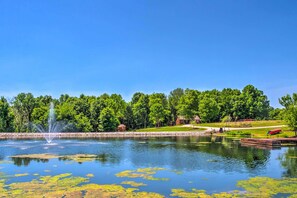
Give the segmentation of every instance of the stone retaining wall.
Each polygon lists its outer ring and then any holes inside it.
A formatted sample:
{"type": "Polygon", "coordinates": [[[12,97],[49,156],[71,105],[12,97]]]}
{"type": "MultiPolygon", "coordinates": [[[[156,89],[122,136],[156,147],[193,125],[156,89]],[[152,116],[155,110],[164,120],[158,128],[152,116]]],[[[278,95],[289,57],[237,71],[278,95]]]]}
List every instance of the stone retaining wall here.
{"type": "MultiPolygon", "coordinates": [[[[61,133],[55,133],[56,138],[124,138],[145,137],[167,137],[198,136],[205,136],[207,135],[203,132],[105,132],[83,133],[74,133],[65,132],[61,133]]],[[[41,133],[0,133],[0,139],[27,139],[34,138],[39,139],[43,138],[43,134],[41,133]]]]}

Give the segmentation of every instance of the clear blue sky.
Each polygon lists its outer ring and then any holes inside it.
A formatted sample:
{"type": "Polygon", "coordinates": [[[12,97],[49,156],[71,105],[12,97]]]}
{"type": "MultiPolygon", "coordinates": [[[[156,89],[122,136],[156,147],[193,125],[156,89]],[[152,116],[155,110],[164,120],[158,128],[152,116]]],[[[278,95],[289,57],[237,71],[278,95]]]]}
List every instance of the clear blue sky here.
{"type": "Polygon", "coordinates": [[[57,97],[63,93],[77,95],[81,93],[98,95],[102,93],[120,93],[128,101],[134,92],[141,91],[146,93],[163,92],[167,93],[177,87],[202,90],[209,89],[221,89],[226,87],[242,89],[246,84],[253,84],[268,95],[272,106],[278,106],[278,98],[288,93],[297,92],[297,1],[289,0],[223,0],[80,0],[29,0],[2,0],[0,6],[0,95],[11,97],[20,92],[31,92],[36,96],[40,94],[49,94],[57,97]]]}

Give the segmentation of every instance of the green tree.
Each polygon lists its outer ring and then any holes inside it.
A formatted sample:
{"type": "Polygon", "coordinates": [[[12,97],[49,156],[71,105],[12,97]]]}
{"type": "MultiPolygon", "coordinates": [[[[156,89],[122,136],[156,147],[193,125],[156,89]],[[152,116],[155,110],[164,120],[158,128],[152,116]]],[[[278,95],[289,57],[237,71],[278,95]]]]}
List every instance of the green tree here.
{"type": "Polygon", "coordinates": [[[30,123],[32,120],[31,115],[32,117],[33,108],[34,110],[36,104],[35,101],[34,96],[30,93],[20,93],[14,98],[13,103],[13,110],[15,118],[14,124],[15,122],[15,128],[17,132],[28,132],[31,130],[30,123]]]}
{"type": "Polygon", "coordinates": [[[87,96],[86,96],[83,94],[81,94],[79,98],[74,98],[73,105],[74,103],[74,110],[75,110],[77,114],[81,114],[89,118],[91,117],[90,109],[90,105],[91,105],[89,101],[90,99],[91,101],[91,97],[87,96]]]}
{"type": "Polygon", "coordinates": [[[178,111],[178,115],[184,116],[185,118],[189,119],[193,119],[194,116],[198,114],[199,102],[199,98],[200,92],[196,90],[186,89],[184,95],[182,95],[179,101],[179,103],[177,107],[178,111]]]}
{"type": "Polygon", "coordinates": [[[13,115],[11,109],[7,100],[3,97],[1,97],[0,100],[0,132],[9,132],[13,130],[13,115]]]}
{"type": "Polygon", "coordinates": [[[270,107],[269,102],[266,95],[264,95],[263,91],[259,90],[252,85],[247,85],[243,90],[241,94],[242,97],[241,98],[243,101],[245,105],[245,109],[246,111],[245,116],[247,116],[243,118],[262,119],[268,118],[269,114],[269,109],[270,107]]]}
{"type": "Polygon", "coordinates": [[[220,108],[218,104],[214,98],[210,97],[210,95],[205,95],[203,99],[200,100],[199,107],[199,114],[202,121],[203,122],[211,122],[218,121],[219,118],[220,108]]]}
{"type": "Polygon", "coordinates": [[[131,103],[128,103],[126,107],[125,114],[123,123],[126,125],[127,129],[127,130],[134,129],[135,129],[136,124],[135,123],[134,118],[133,111],[131,103]]]}
{"type": "Polygon", "coordinates": [[[32,114],[32,122],[35,124],[40,124],[44,126],[47,126],[48,122],[49,108],[49,106],[42,106],[40,107],[34,108],[32,114]]]}
{"type": "Polygon", "coordinates": [[[90,122],[90,119],[87,117],[82,113],[81,113],[77,115],[75,115],[75,126],[78,131],[84,132],[88,132],[92,131],[92,126],[90,122]]]}
{"type": "Polygon", "coordinates": [[[125,112],[127,104],[126,104],[125,100],[123,100],[122,96],[118,94],[112,94],[110,97],[109,107],[111,107],[114,111],[115,115],[121,123],[124,121],[125,112]]]}
{"type": "Polygon", "coordinates": [[[291,107],[293,105],[297,105],[297,93],[293,93],[293,95],[292,96],[288,94],[280,98],[279,101],[280,104],[287,109],[291,107]]]}
{"type": "Polygon", "coordinates": [[[135,102],[132,106],[133,115],[136,125],[137,128],[146,128],[149,122],[149,111],[150,113],[149,104],[149,96],[145,94],[143,94],[139,95],[137,102],[135,99],[134,102],[135,102]]]}
{"type": "Polygon", "coordinates": [[[70,123],[73,124],[74,122],[74,118],[76,114],[76,112],[74,108],[74,104],[68,101],[67,101],[60,104],[56,107],[57,116],[57,120],[62,121],[64,121],[70,124],[70,123]]]}
{"type": "MultiPolygon", "coordinates": [[[[223,89],[220,95],[220,100],[219,104],[220,108],[220,117],[223,118],[227,116],[231,116],[232,119],[236,119],[234,118],[236,114],[235,112],[236,108],[233,108],[237,106],[236,102],[241,93],[239,90],[235,89],[234,89],[226,88],[228,89],[223,89]]],[[[240,109],[241,108],[237,109],[240,110],[240,109]]]]}
{"type": "Polygon", "coordinates": [[[109,107],[107,107],[103,109],[100,115],[100,123],[99,127],[101,131],[108,131],[106,132],[112,131],[116,131],[118,124],[119,126],[119,121],[115,115],[113,110],[109,107]]]}
{"type": "Polygon", "coordinates": [[[280,99],[279,100],[280,104],[284,106],[285,107],[284,118],[290,128],[295,131],[295,136],[297,136],[297,93],[294,93],[292,96],[288,95],[285,96],[280,99]]]}
{"type": "Polygon", "coordinates": [[[284,115],[285,109],[276,108],[272,108],[272,106],[269,112],[269,119],[276,120],[282,120],[284,119],[284,115]]]}
{"type": "Polygon", "coordinates": [[[149,96],[149,108],[150,110],[149,117],[151,121],[155,126],[160,127],[168,118],[170,112],[168,109],[168,103],[165,94],[161,93],[154,93],[149,96]]]}
{"type": "Polygon", "coordinates": [[[177,88],[170,92],[169,97],[168,95],[168,99],[170,110],[172,121],[175,122],[178,116],[178,105],[180,102],[181,97],[184,95],[184,90],[180,88],[177,88]]]}

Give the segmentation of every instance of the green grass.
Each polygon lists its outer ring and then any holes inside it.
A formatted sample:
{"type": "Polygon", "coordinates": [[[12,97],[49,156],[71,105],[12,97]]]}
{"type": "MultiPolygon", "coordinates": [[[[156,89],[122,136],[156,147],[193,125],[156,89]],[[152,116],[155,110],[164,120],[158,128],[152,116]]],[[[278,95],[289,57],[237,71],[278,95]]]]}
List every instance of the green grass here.
{"type": "Polygon", "coordinates": [[[267,133],[269,130],[273,130],[271,128],[257,129],[251,129],[236,131],[237,130],[224,133],[224,135],[234,135],[234,136],[242,134],[251,134],[251,137],[256,138],[273,138],[290,137],[295,136],[295,133],[292,131],[287,127],[282,127],[282,132],[280,134],[274,135],[267,135],[267,133]]]}
{"type": "Polygon", "coordinates": [[[224,127],[237,128],[254,127],[259,127],[272,126],[283,125],[287,124],[283,121],[281,120],[265,120],[263,121],[255,121],[237,122],[232,122],[224,123],[220,122],[216,123],[206,123],[198,124],[195,126],[200,126],[217,127],[224,127]]]}
{"type": "Polygon", "coordinates": [[[167,127],[163,127],[155,128],[156,127],[151,128],[139,129],[135,131],[138,132],[171,132],[188,131],[202,131],[206,129],[200,129],[195,127],[195,128],[190,127],[174,126],[165,126],[167,127]]]}

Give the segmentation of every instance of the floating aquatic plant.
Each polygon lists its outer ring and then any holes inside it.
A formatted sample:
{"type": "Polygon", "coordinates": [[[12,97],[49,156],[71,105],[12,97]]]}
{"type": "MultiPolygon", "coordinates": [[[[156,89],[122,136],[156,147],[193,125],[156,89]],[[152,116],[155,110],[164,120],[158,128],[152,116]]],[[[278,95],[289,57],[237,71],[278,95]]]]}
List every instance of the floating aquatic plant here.
{"type": "Polygon", "coordinates": [[[28,176],[30,174],[26,173],[21,173],[23,174],[16,174],[13,176],[18,177],[28,176]]]}
{"type": "Polygon", "coordinates": [[[192,189],[192,191],[187,191],[183,189],[172,189],[172,193],[171,196],[182,198],[187,198],[210,197],[266,197],[273,197],[278,194],[282,195],[283,194],[290,195],[290,197],[297,197],[297,178],[290,178],[276,179],[265,177],[255,177],[248,180],[243,180],[238,182],[238,186],[243,188],[245,191],[237,191],[237,190],[230,192],[224,192],[212,194],[208,194],[203,190],[192,189]]]}
{"type": "Polygon", "coordinates": [[[120,184],[129,185],[133,187],[136,187],[145,186],[147,185],[143,183],[139,183],[134,181],[124,181],[120,184]]]}
{"type": "Polygon", "coordinates": [[[165,197],[159,194],[148,192],[135,192],[138,188],[124,188],[123,186],[114,184],[110,185],[86,184],[84,183],[89,182],[89,178],[79,177],[73,177],[70,173],[67,173],[54,176],[42,176],[37,179],[27,182],[19,182],[6,185],[4,179],[0,180],[0,193],[1,197],[21,198],[28,197],[32,198],[47,197],[76,197],[80,198],[103,197],[122,197],[141,198],[145,197],[152,198],[160,198],[165,197]]]}
{"type": "Polygon", "coordinates": [[[276,179],[265,177],[253,177],[255,178],[251,178],[248,180],[243,180],[238,182],[238,186],[243,188],[247,191],[247,195],[253,196],[266,197],[270,197],[274,195],[281,194],[292,194],[297,197],[297,178],[290,178],[276,179]]]}
{"type": "Polygon", "coordinates": [[[87,174],[86,176],[89,178],[94,177],[94,174],[87,174]]]}
{"type": "Polygon", "coordinates": [[[187,191],[183,189],[172,189],[172,193],[171,196],[182,198],[218,198],[229,198],[238,197],[242,197],[242,194],[239,193],[239,191],[235,191],[227,193],[227,192],[218,193],[214,194],[211,195],[207,194],[205,190],[202,190],[192,189],[192,191],[187,191]]]}
{"type": "Polygon", "coordinates": [[[62,160],[70,160],[78,162],[78,163],[89,162],[96,160],[98,157],[97,155],[87,154],[74,154],[76,155],[71,155],[59,156],[59,159],[62,160]]]}
{"type": "Polygon", "coordinates": [[[158,172],[156,171],[167,170],[164,168],[160,168],[156,167],[154,168],[140,168],[136,170],[129,170],[123,171],[115,175],[118,177],[136,178],[141,178],[146,180],[163,181],[167,181],[170,179],[166,178],[157,178],[153,176],[158,172]]]}

